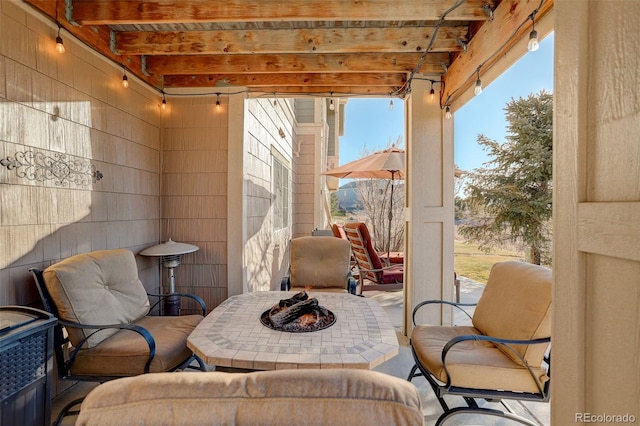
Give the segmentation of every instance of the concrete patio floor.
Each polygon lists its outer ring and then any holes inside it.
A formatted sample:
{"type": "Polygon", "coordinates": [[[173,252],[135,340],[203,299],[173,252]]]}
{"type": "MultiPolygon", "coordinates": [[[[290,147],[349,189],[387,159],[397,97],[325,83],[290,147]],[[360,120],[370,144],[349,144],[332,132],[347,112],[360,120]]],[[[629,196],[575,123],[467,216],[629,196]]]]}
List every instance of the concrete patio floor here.
{"type": "MultiPolygon", "coordinates": [[[[407,337],[401,334],[402,329],[403,291],[385,292],[372,291],[365,293],[365,297],[377,300],[389,316],[398,333],[398,338],[400,345],[400,350],[398,355],[378,366],[373,370],[406,379],[414,363],[407,337]]],[[[507,401],[508,406],[516,413],[532,420],[540,426],[550,425],[549,403],[507,401]]],[[[433,425],[441,414],[442,410],[425,378],[417,377],[412,382],[418,389],[422,399],[426,425],[433,425]]],[[[490,416],[466,415],[459,415],[447,422],[446,426],[468,426],[473,425],[496,426],[520,424],[515,422],[490,416]]],[[[52,413],[52,422],[67,402],[85,395],[97,385],[93,383],[79,383],[53,400],[52,413]]],[[[461,277],[461,303],[475,303],[479,298],[484,288],[483,284],[461,277]]],[[[459,312],[454,318],[455,324],[463,324],[469,321],[463,313],[459,312]]],[[[76,416],[70,416],[64,418],[63,425],[75,425],[76,416]]],[[[456,399],[452,398],[449,406],[465,405],[461,398],[456,399]]],[[[484,406],[502,409],[499,403],[485,403],[484,406]]]]}

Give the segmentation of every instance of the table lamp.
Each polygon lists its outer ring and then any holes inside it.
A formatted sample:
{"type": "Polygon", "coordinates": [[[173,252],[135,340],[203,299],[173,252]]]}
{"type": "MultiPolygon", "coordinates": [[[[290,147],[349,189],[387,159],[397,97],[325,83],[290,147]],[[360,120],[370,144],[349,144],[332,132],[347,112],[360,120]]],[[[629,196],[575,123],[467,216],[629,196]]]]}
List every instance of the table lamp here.
{"type": "MultiPolygon", "coordinates": [[[[170,239],[166,242],[150,247],[140,252],[140,255],[147,256],[160,257],[161,263],[163,267],[167,268],[168,274],[169,294],[175,293],[175,268],[180,265],[181,261],[182,255],[198,251],[200,247],[186,243],[176,242],[170,239]]],[[[164,311],[166,315],[180,315],[180,296],[170,296],[165,298],[164,311]]]]}

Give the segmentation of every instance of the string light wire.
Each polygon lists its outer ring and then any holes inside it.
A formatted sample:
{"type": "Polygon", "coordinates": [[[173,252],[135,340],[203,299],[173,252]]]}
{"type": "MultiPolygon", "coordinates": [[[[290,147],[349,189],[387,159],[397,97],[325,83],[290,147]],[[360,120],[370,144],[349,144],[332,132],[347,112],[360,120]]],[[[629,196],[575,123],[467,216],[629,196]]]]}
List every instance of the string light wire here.
{"type": "MultiPolygon", "coordinates": [[[[468,81],[476,75],[477,75],[477,79],[476,84],[479,79],[479,69],[492,60],[496,55],[503,50],[506,45],[510,42],[521,29],[530,20],[535,23],[535,17],[542,6],[545,0],[540,0],[538,7],[523,21],[516,27],[512,33],[498,49],[491,55],[481,63],[479,64],[477,69],[464,81],[468,81]]],[[[448,95],[447,101],[445,105],[448,105],[448,100],[462,88],[466,86],[466,84],[462,84],[452,92],[448,95]]]]}

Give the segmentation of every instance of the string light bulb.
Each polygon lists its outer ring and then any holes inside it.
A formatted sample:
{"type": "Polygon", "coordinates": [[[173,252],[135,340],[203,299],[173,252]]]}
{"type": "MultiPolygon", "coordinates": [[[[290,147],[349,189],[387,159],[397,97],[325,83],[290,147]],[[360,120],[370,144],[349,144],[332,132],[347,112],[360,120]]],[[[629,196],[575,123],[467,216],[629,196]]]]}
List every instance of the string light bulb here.
{"type": "Polygon", "coordinates": [[[126,74],[126,70],[123,66],[123,74],[122,81],[122,85],[124,88],[128,88],[129,87],[129,83],[128,78],[126,74]]]}
{"type": "Polygon", "coordinates": [[[477,72],[477,79],[475,84],[474,93],[476,96],[481,94],[483,90],[482,85],[482,84],[479,73],[480,68],[479,66],[476,72],[477,72]]]}
{"type": "Polygon", "coordinates": [[[394,108],[393,99],[391,99],[389,104],[389,108],[392,112],[394,108]]]}
{"type": "Polygon", "coordinates": [[[162,92],[162,98],[161,107],[164,111],[166,108],[167,104],[165,94],[166,93],[162,92]]]}
{"type": "Polygon", "coordinates": [[[63,40],[60,34],[61,29],[61,25],[59,23],[58,25],[58,31],[56,39],[56,49],[59,54],[61,54],[65,53],[65,49],[64,45],[63,40]]]}
{"type": "Polygon", "coordinates": [[[535,29],[535,16],[533,13],[530,17],[532,21],[532,30],[529,35],[529,39],[527,47],[528,51],[531,52],[537,51],[539,48],[538,34],[536,30],[535,29]]]}
{"type": "Polygon", "coordinates": [[[451,111],[450,106],[447,105],[445,108],[445,117],[446,119],[450,119],[452,118],[452,114],[451,111]]]}
{"type": "Polygon", "coordinates": [[[217,99],[216,97],[215,109],[216,111],[220,111],[221,107],[220,98],[220,93],[216,93],[217,99]]]}
{"type": "Polygon", "coordinates": [[[335,106],[333,98],[333,94],[331,91],[331,94],[329,106],[329,110],[333,111],[335,110],[335,106]]]}
{"type": "Polygon", "coordinates": [[[430,95],[430,100],[433,101],[435,95],[434,86],[433,88],[434,81],[431,81],[430,95]]]}
{"type": "Polygon", "coordinates": [[[457,44],[461,47],[464,53],[467,53],[468,49],[468,44],[465,40],[458,38],[457,40],[457,44]]]}

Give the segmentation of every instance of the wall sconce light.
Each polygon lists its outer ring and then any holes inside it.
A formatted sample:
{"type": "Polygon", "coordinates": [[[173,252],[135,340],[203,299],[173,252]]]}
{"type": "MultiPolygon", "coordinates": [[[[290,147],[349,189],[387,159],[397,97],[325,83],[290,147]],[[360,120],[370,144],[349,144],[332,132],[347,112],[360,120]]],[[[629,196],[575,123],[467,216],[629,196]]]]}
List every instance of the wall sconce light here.
{"type": "Polygon", "coordinates": [[[61,25],[59,23],[58,25],[58,31],[56,39],[56,49],[59,54],[63,54],[65,52],[65,48],[63,42],[63,40],[60,34],[61,29],[61,25]]]}

